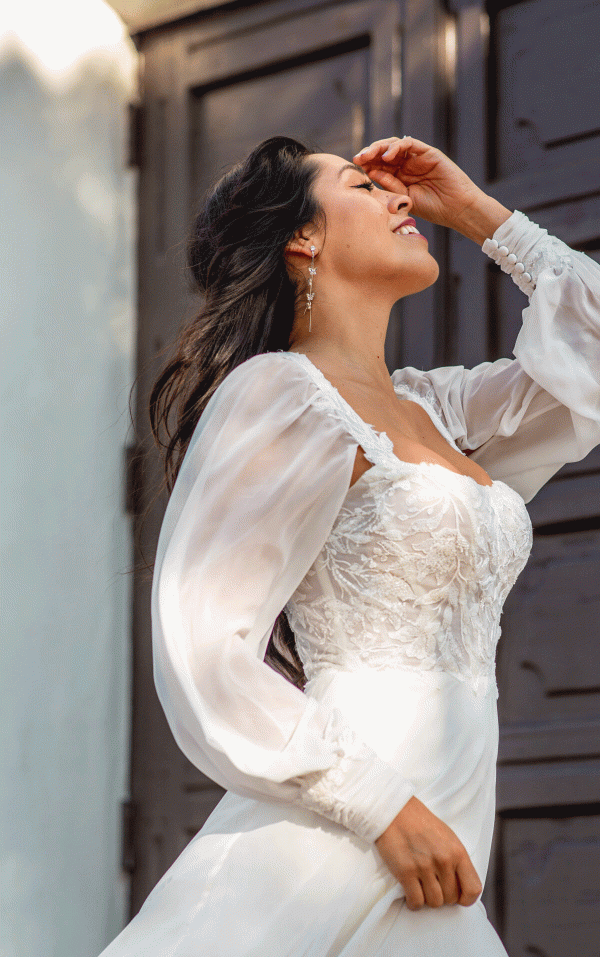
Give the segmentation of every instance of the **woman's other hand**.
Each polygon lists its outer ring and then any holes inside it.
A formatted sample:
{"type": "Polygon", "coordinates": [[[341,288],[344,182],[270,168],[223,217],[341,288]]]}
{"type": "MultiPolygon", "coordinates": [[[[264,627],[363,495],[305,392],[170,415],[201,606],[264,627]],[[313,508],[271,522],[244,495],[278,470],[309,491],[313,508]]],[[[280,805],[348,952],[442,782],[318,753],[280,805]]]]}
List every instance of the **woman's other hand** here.
{"type": "Polygon", "coordinates": [[[482,885],[466,850],[454,832],[417,798],[413,796],[374,844],[389,869],[401,884],[405,892],[407,905],[410,910],[419,910],[426,904],[432,907],[439,907],[445,904],[460,904],[466,907],[475,903],[482,891],[482,885]]]}
{"type": "Polygon", "coordinates": [[[487,198],[485,193],[443,152],[419,140],[409,137],[392,137],[375,141],[353,157],[353,161],[362,168],[373,181],[390,192],[407,194],[413,202],[412,212],[417,216],[437,225],[456,228],[468,209],[487,198]]]}

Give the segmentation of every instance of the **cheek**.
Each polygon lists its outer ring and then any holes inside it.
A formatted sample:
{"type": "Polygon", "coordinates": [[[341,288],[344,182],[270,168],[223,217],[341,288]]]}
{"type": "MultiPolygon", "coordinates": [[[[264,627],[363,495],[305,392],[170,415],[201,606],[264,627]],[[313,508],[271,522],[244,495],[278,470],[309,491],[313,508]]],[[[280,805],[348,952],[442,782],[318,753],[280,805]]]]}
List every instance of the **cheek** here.
{"type": "Polygon", "coordinates": [[[327,219],[326,242],[329,248],[329,255],[340,271],[345,273],[349,269],[354,272],[373,267],[373,263],[381,260],[382,246],[389,242],[393,245],[396,238],[386,232],[389,215],[379,202],[371,197],[361,197],[358,189],[359,196],[327,203],[325,211],[327,219]]]}
{"type": "Polygon", "coordinates": [[[349,252],[356,250],[362,251],[365,256],[376,246],[387,240],[385,214],[378,208],[365,204],[366,208],[358,210],[353,208],[342,210],[336,222],[336,235],[341,246],[349,252]]]}

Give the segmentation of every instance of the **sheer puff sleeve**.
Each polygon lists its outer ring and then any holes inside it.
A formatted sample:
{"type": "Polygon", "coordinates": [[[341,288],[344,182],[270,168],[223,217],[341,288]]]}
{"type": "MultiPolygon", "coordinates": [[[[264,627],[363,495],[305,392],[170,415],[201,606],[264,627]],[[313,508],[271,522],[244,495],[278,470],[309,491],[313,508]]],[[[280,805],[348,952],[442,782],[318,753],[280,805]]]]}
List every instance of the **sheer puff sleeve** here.
{"type": "Polygon", "coordinates": [[[176,742],[192,763],[219,785],[242,796],[300,804],[340,824],[370,842],[380,836],[414,792],[412,786],[356,736],[337,709],[328,711],[277,673],[263,660],[275,619],[303,579],[327,539],[349,487],[357,444],[336,419],[317,410],[313,402],[317,387],[297,364],[277,352],[255,356],[235,368],[214,392],[196,428],[169,501],[160,532],[152,586],[152,629],[155,685],[176,742]]]}
{"type": "Polygon", "coordinates": [[[565,463],[583,459],[600,441],[600,265],[583,253],[577,252],[528,219],[522,212],[515,211],[482,246],[482,250],[499,264],[530,300],[522,315],[523,322],[513,350],[515,359],[504,358],[482,363],[468,370],[461,366],[438,368],[425,373],[411,367],[397,370],[391,375],[395,385],[405,384],[433,402],[459,448],[472,456],[495,480],[503,480],[529,502],[537,492],[565,463]]]}

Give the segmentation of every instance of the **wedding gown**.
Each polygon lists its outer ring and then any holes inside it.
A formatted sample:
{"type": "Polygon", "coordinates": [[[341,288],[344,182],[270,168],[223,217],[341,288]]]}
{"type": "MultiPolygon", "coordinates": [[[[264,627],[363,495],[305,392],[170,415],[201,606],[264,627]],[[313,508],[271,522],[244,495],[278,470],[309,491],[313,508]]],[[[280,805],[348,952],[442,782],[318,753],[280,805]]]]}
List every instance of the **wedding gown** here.
{"type": "Polygon", "coordinates": [[[494,480],[490,487],[439,464],[408,464],[396,457],[389,437],[363,421],[306,355],[282,352],[257,355],[234,369],[216,390],[198,424],[167,508],[158,545],[152,595],[153,639],[156,687],[176,740],[191,762],[229,791],[146,900],[139,913],[103,953],[103,957],[500,957],[506,953],[481,903],[408,910],[402,887],[383,862],[374,843],[413,793],[457,833],[484,883],[493,829],[498,732],[494,662],[502,604],[528,558],[533,533],[525,504],[565,462],[582,459],[600,440],[600,266],[571,249],[516,211],[482,247],[530,298],[512,359],[431,370],[397,369],[391,376],[398,397],[419,403],[451,446],[472,456],[494,480]],[[274,620],[285,606],[308,680],[304,694],[263,662],[274,620]],[[359,444],[373,466],[348,488],[359,444]]]}

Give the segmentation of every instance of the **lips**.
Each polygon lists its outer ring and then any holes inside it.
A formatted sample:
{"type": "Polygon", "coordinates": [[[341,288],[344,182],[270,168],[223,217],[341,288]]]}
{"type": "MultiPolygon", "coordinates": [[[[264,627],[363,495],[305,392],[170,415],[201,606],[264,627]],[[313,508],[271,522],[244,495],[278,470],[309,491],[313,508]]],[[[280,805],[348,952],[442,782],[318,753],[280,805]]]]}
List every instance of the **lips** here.
{"type": "Polygon", "coordinates": [[[408,235],[412,234],[421,235],[417,229],[415,220],[411,218],[408,218],[401,223],[392,231],[395,233],[399,233],[403,235],[408,235]]]}

